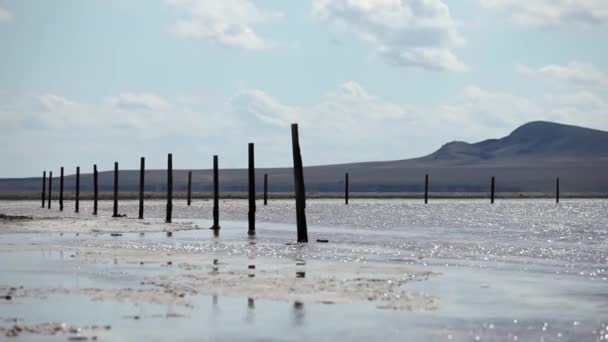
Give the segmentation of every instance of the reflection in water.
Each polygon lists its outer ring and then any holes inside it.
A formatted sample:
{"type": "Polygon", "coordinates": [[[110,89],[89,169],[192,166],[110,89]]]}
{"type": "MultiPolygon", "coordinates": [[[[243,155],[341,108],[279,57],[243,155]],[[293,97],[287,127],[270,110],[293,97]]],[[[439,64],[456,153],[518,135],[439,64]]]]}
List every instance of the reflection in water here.
{"type": "Polygon", "coordinates": [[[294,324],[294,325],[299,327],[303,326],[304,322],[305,314],[304,305],[302,302],[296,301],[293,304],[294,324]]]}
{"type": "Polygon", "coordinates": [[[255,299],[249,297],[247,300],[247,312],[245,320],[247,323],[251,323],[254,322],[255,314],[255,299]]]}
{"type": "Polygon", "coordinates": [[[220,312],[218,304],[218,296],[214,294],[212,297],[212,309],[214,314],[220,312]]]}
{"type": "Polygon", "coordinates": [[[211,229],[213,230],[213,234],[214,238],[219,238],[219,229],[211,229]]]}

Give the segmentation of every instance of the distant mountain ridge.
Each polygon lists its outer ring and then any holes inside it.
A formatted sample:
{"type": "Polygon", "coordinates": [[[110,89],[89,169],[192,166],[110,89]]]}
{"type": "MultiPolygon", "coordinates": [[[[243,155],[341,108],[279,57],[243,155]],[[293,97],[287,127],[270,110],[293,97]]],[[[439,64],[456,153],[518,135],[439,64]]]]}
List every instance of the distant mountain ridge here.
{"type": "Polygon", "coordinates": [[[452,142],[444,145],[439,150],[424,158],[433,160],[484,161],[501,159],[503,160],[524,159],[554,160],[567,159],[576,159],[593,157],[608,157],[608,132],[568,125],[542,121],[534,121],[521,126],[506,137],[499,139],[492,139],[472,144],[464,142],[452,142]]]}
{"type": "MultiPolygon", "coordinates": [[[[562,191],[582,193],[608,193],[608,132],[580,127],[549,122],[535,121],[520,126],[506,137],[482,141],[477,143],[453,142],[446,144],[430,155],[413,159],[314,166],[305,167],[304,173],[307,192],[342,192],[344,188],[344,176],[347,171],[350,176],[350,189],[354,192],[421,192],[424,188],[423,181],[426,173],[430,175],[432,192],[488,192],[490,177],[496,177],[498,192],[554,192],[556,178],[560,176],[562,191]]],[[[293,171],[291,167],[280,168],[256,169],[256,185],[258,191],[262,191],[264,173],[269,175],[269,192],[293,192],[293,171]]],[[[0,179],[0,196],[15,193],[40,194],[41,178],[23,178],[19,179],[0,179]]],[[[247,169],[220,169],[220,191],[247,191],[247,169]]],[[[166,170],[146,170],[146,192],[161,192],[166,190],[166,170]]],[[[193,170],[193,192],[207,192],[212,189],[212,170],[193,170]]],[[[137,191],[139,184],[139,170],[120,170],[120,191],[137,191]]],[[[176,192],[185,191],[188,170],[174,170],[174,188],[176,192]]],[[[112,191],[113,171],[100,172],[100,191],[112,191]]],[[[92,190],[92,174],[82,174],[81,179],[81,191],[85,193],[92,190]]],[[[75,177],[71,175],[65,177],[65,188],[67,192],[74,191],[75,177]]],[[[55,193],[59,182],[54,181],[55,193]]]]}

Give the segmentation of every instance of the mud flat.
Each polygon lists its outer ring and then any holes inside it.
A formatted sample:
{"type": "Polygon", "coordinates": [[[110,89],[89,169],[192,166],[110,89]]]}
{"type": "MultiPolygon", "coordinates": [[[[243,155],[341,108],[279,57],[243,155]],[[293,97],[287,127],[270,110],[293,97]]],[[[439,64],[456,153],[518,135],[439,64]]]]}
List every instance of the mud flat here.
{"type": "Polygon", "coordinates": [[[606,204],[599,200],[580,200],[562,203],[559,207],[547,200],[507,201],[491,207],[482,201],[445,201],[426,206],[408,200],[360,200],[347,207],[334,200],[313,200],[308,207],[311,241],[319,239],[328,243],[293,244],[295,237],[291,201],[272,201],[268,207],[258,206],[258,231],[254,238],[247,237],[246,201],[222,201],[222,228],[217,236],[207,229],[211,224],[208,202],[199,202],[190,207],[176,205],[176,223],[162,223],[163,201],[147,202],[147,220],[132,219],[137,204],[127,201],[120,207],[128,218],[112,219],[108,203],[102,202],[97,218],[87,213],[87,204],[81,205],[81,215],[38,208],[38,202],[0,202],[0,213],[19,219],[0,219],[0,334],[15,340],[272,340],[289,341],[346,339],[350,340],[511,341],[605,341],[608,309],[608,241],[606,204]]]}

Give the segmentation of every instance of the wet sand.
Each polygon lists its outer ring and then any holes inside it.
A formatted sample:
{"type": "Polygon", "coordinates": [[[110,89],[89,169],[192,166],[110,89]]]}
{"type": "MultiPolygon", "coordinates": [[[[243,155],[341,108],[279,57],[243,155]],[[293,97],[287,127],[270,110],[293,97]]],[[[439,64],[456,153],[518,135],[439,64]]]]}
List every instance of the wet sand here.
{"type": "MultiPolygon", "coordinates": [[[[309,201],[310,240],[327,239],[329,243],[294,244],[295,230],[291,201],[272,201],[268,207],[258,206],[258,230],[255,238],[248,238],[245,220],[247,207],[244,201],[222,201],[222,229],[217,237],[208,229],[210,213],[207,201],[189,207],[176,205],[177,222],[169,225],[162,222],[163,201],[148,202],[146,220],[110,218],[109,203],[102,203],[99,217],[90,216],[86,202],[79,214],[37,208],[38,202],[0,202],[0,213],[28,217],[0,220],[0,328],[0,334],[23,340],[135,340],[324,340],[347,339],[351,340],[510,341],[600,341],[605,338],[608,313],[607,258],[606,204],[599,200],[574,201],[557,207],[549,201],[505,202],[493,207],[482,201],[443,201],[424,207],[413,201],[397,200],[378,201],[362,200],[347,207],[338,200],[309,201]]],[[[136,202],[121,202],[121,211],[131,216],[136,210],[136,202]]]]}

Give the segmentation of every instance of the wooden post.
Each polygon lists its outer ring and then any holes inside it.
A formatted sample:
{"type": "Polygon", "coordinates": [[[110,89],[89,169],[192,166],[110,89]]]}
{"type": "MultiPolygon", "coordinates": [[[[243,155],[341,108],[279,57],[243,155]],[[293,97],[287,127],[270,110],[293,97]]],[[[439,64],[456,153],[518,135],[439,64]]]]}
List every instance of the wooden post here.
{"type": "Polygon", "coordinates": [[[79,213],[79,207],[80,187],[80,166],[76,167],[76,176],[75,195],[75,213],[79,213]]]}
{"type": "Polygon", "coordinates": [[[255,188],[255,174],[254,151],[254,144],[249,142],[248,149],[248,164],[249,192],[248,196],[249,202],[249,209],[248,216],[249,226],[248,235],[255,235],[255,216],[256,208],[255,197],[256,193],[255,188]]]}
{"type": "Polygon", "coordinates": [[[424,200],[425,204],[428,204],[428,200],[429,186],[429,176],[427,173],[425,176],[425,195],[424,200]]]}
{"type": "Polygon", "coordinates": [[[52,171],[49,171],[49,184],[48,195],[47,208],[50,209],[51,209],[52,197],[52,181],[53,177],[52,175],[52,171]]]}
{"type": "Polygon", "coordinates": [[[145,176],[145,157],[140,157],[140,174],[139,195],[139,213],[138,218],[143,220],[144,216],[144,198],[145,176]]]}
{"type": "Polygon", "coordinates": [[[114,162],[114,186],[113,207],[113,217],[118,217],[118,188],[119,170],[119,166],[118,162],[114,162]]]}
{"type": "Polygon", "coordinates": [[[94,184],[93,183],[94,191],[94,198],[93,211],[93,215],[97,215],[98,207],[98,173],[97,166],[98,165],[94,164],[93,176],[93,180],[94,184]]]}
{"type": "Polygon", "coordinates": [[[349,173],[346,173],[345,176],[345,204],[348,205],[349,203],[349,173]]]}
{"type": "Polygon", "coordinates": [[[267,205],[268,195],[268,174],[264,174],[264,195],[263,200],[264,198],[264,203],[265,207],[267,205]]]}
{"type": "Polygon", "coordinates": [[[495,200],[495,177],[492,177],[491,180],[491,203],[494,204],[495,200]]]}
{"type": "Polygon", "coordinates": [[[42,204],[42,208],[45,208],[46,192],[46,171],[43,171],[42,186],[41,200],[42,204]]]}
{"type": "Polygon", "coordinates": [[[214,223],[211,229],[218,230],[220,229],[219,220],[219,183],[218,160],[218,156],[214,154],[213,159],[213,191],[214,195],[213,200],[213,219],[214,223]]]}
{"type": "Polygon", "coordinates": [[[297,235],[299,243],[308,243],[308,238],[305,211],[305,194],[303,168],[300,147],[299,142],[298,125],[293,123],[291,127],[292,139],[292,144],[294,167],[294,180],[296,204],[297,226],[297,235]]]}
{"type": "Polygon", "coordinates": [[[64,168],[63,165],[60,169],[60,192],[59,199],[60,211],[63,211],[64,206],[63,205],[63,201],[64,183],[64,168]]]}
{"type": "Polygon", "coordinates": [[[556,180],[556,203],[559,203],[560,201],[560,180],[559,176],[556,180]]]}
{"type": "Polygon", "coordinates": [[[169,153],[167,163],[167,195],[166,218],[166,223],[172,223],[172,206],[173,184],[173,176],[172,159],[172,155],[173,154],[169,153]]]}
{"type": "Polygon", "coordinates": [[[187,198],[187,205],[190,206],[191,206],[191,199],[192,181],[192,171],[189,171],[188,176],[188,181],[187,198]]]}

